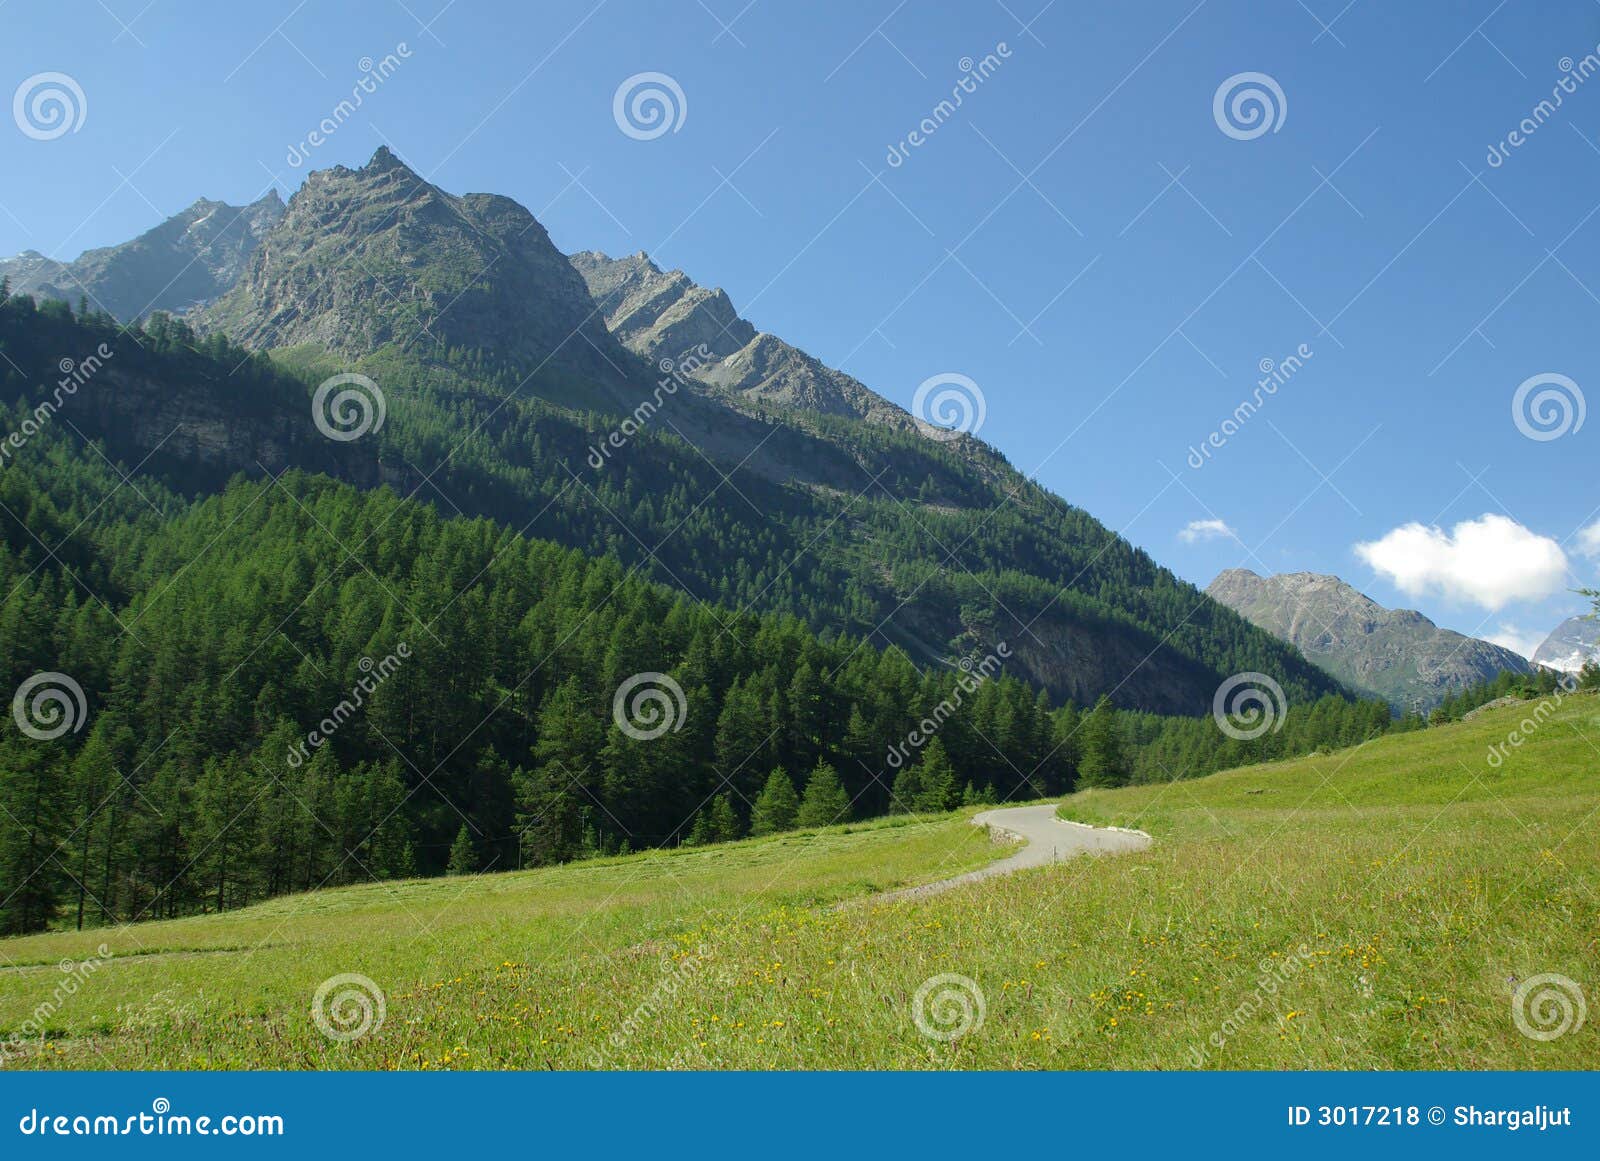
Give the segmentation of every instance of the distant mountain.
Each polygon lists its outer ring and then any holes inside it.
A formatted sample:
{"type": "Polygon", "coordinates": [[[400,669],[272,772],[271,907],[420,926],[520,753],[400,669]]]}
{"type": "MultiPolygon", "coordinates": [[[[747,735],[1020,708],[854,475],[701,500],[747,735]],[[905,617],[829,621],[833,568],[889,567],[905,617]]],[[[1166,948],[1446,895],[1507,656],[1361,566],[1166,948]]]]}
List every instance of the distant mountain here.
{"type": "Polygon", "coordinates": [[[1600,619],[1586,616],[1575,616],[1563,621],[1534,652],[1533,659],[1536,663],[1567,672],[1577,672],[1589,661],[1600,661],[1600,619]]]}
{"type": "Polygon", "coordinates": [[[1398,708],[1430,709],[1454,690],[1495,677],[1502,671],[1533,672],[1528,660],[1503,647],[1438,627],[1418,611],[1386,609],[1335,576],[1308,573],[1292,573],[1263,577],[1247,569],[1224,570],[1207,588],[1207,593],[1263,629],[1298,647],[1309,659],[1351,687],[1388,700],[1398,708]]]}
{"type": "Polygon", "coordinates": [[[183,312],[216,299],[236,282],[262,237],[281,220],[286,207],[275,190],[242,208],[204,198],[128,243],[86,251],[73,262],[61,263],[32,250],[0,261],[0,276],[9,277],[12,291],[76,303],[86,297],[92,308],[108,312],[124,323],[156,311],[183,312]]]}

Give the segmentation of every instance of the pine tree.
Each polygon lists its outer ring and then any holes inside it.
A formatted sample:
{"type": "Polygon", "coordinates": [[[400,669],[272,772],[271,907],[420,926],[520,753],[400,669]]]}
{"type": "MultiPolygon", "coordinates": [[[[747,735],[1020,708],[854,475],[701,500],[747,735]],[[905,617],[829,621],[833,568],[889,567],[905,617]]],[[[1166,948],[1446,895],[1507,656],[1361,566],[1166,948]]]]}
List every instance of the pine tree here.
{"type": "Polygon", "coordinates": [[[453,875],[475,874],[479,868],[479,857],[466,824],[463,822],[450,849],[448,863],[448,874],[453,875]]]}
{"type": "Polygon", "coordinates": [[[819,761],[810,776],[796,818],[796,826],[803,828],[814,828],[840,824],[848,821],[850,816],[850,800],[833,767],[824,761],[819,761]]]}
{"type": "Polygon", "coordinates": [[[902,765],[894,781],[890,805],[890,813],[897,814],[911,813],[919,808],[917,804],[921,800],[923,787],[920,762],[902,765]]]}
{"type": "Polygon", "coordinates": [[[1079,740],[1078,787],[1083,788],[1120,786],[1126,782],[1127,774],[1116,713],[1108,697],[1102,696],[1091,712],[1082,719],[1078,733],[1079,740]]]}
{"type": "Polygon", "coordinates": [[[921,787],[913,806],[919,812],[942,813],[953,809],[959,800],[959,791],[954,767],[941,740],[934,737],[925,748],[918,766],[921,787]]]}
{"type": "Polygon", "coordinates": [[[740,837],[741,824],[737,814],[733,807],[730,794],[721,794],[713,802],[709,810],[710,824],[710,841],[715,842],[733,841],[740,837]]]}
{"type": "Polygon", "coordinates": [[[786,831],[794,828],[800,802],[788,773],[781,766],[772,771],[761,794],[756,801],[752,812],[750,832],[752,836],[762,836],[786,831]]]}
{"type": "Polygon", "coordinates": [[[530,774],[519,769],[513,775],[516,792],[516,814],[522,865],[534,866],[566,862],[578,857],[582,839],[582,822],[579,803],[573,780],[562,763],[555,761],[530,774]]]}

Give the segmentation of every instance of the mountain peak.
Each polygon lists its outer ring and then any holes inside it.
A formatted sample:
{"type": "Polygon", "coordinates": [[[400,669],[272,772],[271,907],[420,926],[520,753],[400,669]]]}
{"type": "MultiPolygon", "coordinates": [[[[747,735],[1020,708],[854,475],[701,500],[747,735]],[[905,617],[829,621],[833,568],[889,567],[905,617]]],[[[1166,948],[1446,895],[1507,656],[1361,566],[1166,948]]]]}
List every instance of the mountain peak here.
{"type": "Polygon", "coordinates": [[[1262,577],[1245,569],[1228,569],[1218,575],[1205,592],[1257,626],[1299,647],[1309,658],[1353,688],[1385,698],[1397,706],[1427,709],[1456,689],[1497,676],[1504,669],[1529,672],[1527,661],[1503,647],[1440,628],[1416,610],[1385,608],[1337,576],[1308,572],[1285,573],[1262,577]]]}
{"type": "Polygon", "coordinates": [[[340,166],[311,172],[233,289],[204,314],[200,322],[256,349],[315,343],[345,357],[360,358],[388,345],[432,359],[453,348],[478,351],[501,365],[537,373],[569,404],[636,403],[621,367],[629,361],[598,317],[581,278],[528,211],[510,198],[486,194],[452,195],[424,181],[384,145],[359,171],[340,166]],[[599,387],[603,398],[588,393],[588,386],[599,387]]]}
{"type": "Polygon", "coordinates": [[[1536,663],[1566,672],[1578,672],[1586,663],[1600,661],[1600,620],[1592,614],[1580,614],[1567,619],[1554,629],[1535,651],[1532,659],[1536,663]]]}
{"type": "Polygon", "coordinates": [[[381,173],[393,170],[404,170],[408,172],[414,172],[386,145],[380,145],[361,172],[368,173],[381,173]]]}

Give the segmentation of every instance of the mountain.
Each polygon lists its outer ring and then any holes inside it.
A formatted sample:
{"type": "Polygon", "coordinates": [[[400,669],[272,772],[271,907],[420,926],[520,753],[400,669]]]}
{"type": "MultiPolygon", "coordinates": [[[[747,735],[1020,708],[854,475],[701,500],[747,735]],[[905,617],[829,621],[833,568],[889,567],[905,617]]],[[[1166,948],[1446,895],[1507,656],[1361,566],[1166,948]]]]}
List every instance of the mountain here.
{"type": "Polygon", "coordinates": [[[1292,573],[1263,577],[1247,569],[1229,569],[1220,574],[1205,591],[1256,625],[1299,648],[1311,660],[1352,688],[1387,700],[1396,707],[1428,710],[1455,690],[1496,677],[1502,671],[1533,672],[1528,660],[1506,648],[1440,628],[1418,611],[1386,609],[1336,577],[1312,573],[1292,573]]]}
{"type": "MultiPolygon", "coordinates": [[[[180,493],[202,495],[230,470],[255,477],[290,465],[396,493],[620,562],[713,608],[793,616],[827,639],[849,634],[933,668],[1007,643],[1005,670],[1058,700],[1086,704],[1107,693],[1123,707],[1173,714],[1202,714],[1227,675],[1254,670],[1273,674],[1298,702],[1342,690],[1296,652],[1206,597],[1085,513],[1023,477],[996,450],[969,436],[933,438],[903,411],[852,379],[740,320],[725,296],[637,257],[616,262],[590,253],[569,262],[528,211],[503,196],[444,193],[381,148],[366,167],[312,172],[227,293],[183,323],[160,319],[148,330],[167,348],[211,352],[211,361],[170,360],[157,372],[129,358],[82,388],[82,430],[133,464],[167,438],[152,466],[180,493]],[[387,421],[334,457],[318,453],[308,398],[317,382],[344,371],[365,374],[380,386],[387,421]],[[240,413],[227,441],[195,434],[179,415],[160,412],[169,398],[194,415],[240,413]],[[215,368],[234,343],[255,352],[253,375],[275,388],[256,392],[215,368]],[[708,360],[688,371],[681,344],[705,344],[708,360]],[[121,416],[167,416],[128,431],[121,416]]],[[[6,399],[25,399],[59,356],[41,328],[19,325],[6,399]]]]}
{"type": "Polygon", "coordinates": [[[1575,616],[1563,621],[1541,644],[1533,655],[1533,662],[1567,672],[1578,672],[1587,662],[1600,661],[1600,620],[1590,616],[1575,616]]]}
{"type": "Polygon", "coordinates": [[[614,335],[629,349],[651,361],[681,358],[683,353],[703,348],[710,356],[697,361],[691,373],[701,384],[754,399],[826,414],[861,418],[903,430],[917,430],[913,417],[850,376],[826,366],[812,356],[740,318],[724,290],[702,288],[681,271],[662,272],[643,251],[624,259],[614,259],[593,250],[572,255],[572,264],[582,276],[614,335]]]}
{"type": "Polygon", "coordinates": [[[563,378],[600,389],[597,394],[571,396],[567,401],[596,405],[633,405],[618,346],[600,319],[583,283],[531,213],[509,198],[486,194],[451,195],[425,182],[383,146],[366,167],[354,171],[341,166],[311,173],[231,291],[199,316],[203,328],[220,330],[247,346],[265,349],[311,345],[351,360],[391,344],[401,351],[455,348],[476,351],[521,374],[539,373],[549,385],[563,378]]]}
{"type": "Polygon", "coordinates": [[[86,251],[71,263],[60,263],[32,250],[0,262],[0,277],[9,277],[12,291],[76,303],[85,296],[91,305],[126,323],[155,311],[181,312],[215,299],[237,281],[248,259],[264,235],[280,221],[286,207],[275,190],[243,208],[204,198],[128,243],[86,251]]]}

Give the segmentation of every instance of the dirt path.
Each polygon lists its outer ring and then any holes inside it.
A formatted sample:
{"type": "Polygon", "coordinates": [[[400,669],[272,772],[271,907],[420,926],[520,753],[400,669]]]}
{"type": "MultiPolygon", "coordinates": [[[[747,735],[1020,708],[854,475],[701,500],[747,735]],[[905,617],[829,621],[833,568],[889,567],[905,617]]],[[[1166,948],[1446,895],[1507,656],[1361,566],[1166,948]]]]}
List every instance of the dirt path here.
{"type": "Polygon", "coordinates": [[[1057,819],[1055,804],[997,809],[980,813],[972,819],[973,824],[987,826],[995,837],[1019,838],[1025,844],[1009,857],[955,877],[924,885],[890,891],[874,897],[873,903],[936,895],[971,882],[1068,859],[1084,854],[1115,854],[1145,849],[1153,841],[1144,832],[1096,828],[1057,819]]]}

